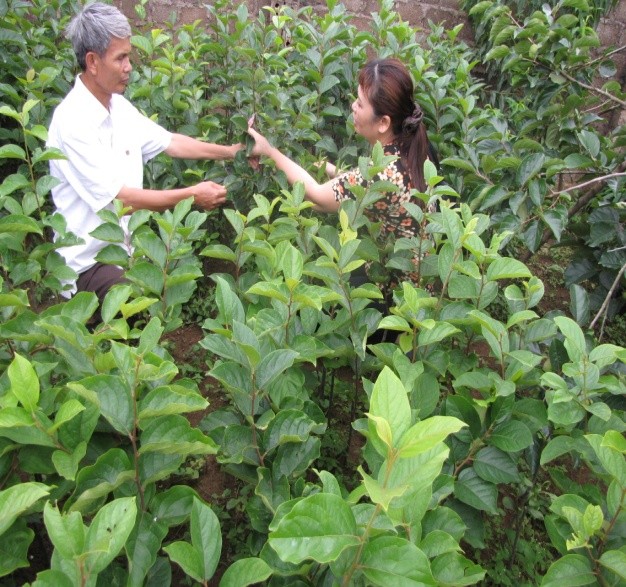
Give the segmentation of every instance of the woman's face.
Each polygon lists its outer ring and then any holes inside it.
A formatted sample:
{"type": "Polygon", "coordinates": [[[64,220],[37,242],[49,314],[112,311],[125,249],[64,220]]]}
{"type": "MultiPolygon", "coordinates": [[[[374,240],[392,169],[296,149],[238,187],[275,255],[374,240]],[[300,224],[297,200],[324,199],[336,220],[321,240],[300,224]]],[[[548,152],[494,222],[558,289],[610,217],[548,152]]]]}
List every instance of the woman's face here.
{"type": "Polygon", "coordinates": [[[375,115],[374,110],[360,84],[358,90],[358,96],[352,105],[352,109],[355,129],[357,133],[364,137],[371,145],[375,144],[380,138],[379,125],[381,117],[375,115]]]}

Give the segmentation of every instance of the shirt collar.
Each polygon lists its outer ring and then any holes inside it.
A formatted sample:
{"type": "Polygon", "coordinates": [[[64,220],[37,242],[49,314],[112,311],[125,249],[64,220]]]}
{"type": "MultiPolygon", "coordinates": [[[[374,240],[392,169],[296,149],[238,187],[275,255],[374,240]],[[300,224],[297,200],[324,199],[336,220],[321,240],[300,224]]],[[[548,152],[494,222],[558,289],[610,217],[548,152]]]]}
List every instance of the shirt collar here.
{"type": "Polygon", "coordinates": [[[81,100],[86,114],[99,125],[103,123],[110,115],[109,111],[105,108],[89,90],[82,81],[79,74],[76,78],[74,88],[81,100]]]}

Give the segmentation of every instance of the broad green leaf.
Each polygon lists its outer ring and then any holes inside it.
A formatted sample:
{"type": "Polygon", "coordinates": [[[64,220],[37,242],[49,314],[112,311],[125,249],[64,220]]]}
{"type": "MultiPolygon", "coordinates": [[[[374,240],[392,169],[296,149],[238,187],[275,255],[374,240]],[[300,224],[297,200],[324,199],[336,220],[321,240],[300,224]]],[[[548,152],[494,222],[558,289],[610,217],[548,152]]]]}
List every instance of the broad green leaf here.
{"type": "Polygon", "coordinates": [[[70,511],[90,512],[94,507],[103,502],[105,497],[121,485],[135,478],[135,472],[128,456],[123,450],[115,448],[109,450],[98,458],[94,464],[80,469],[76,477],[76,488],[69,507],[70,511]]]}
{"type": "Polygon", "coordinates": [[[71,578],[65,573],[63,571],[48,569],[49,570],[42,571],[37,574],[36,582],[33,583],[33,587],[75,587],[76,581],[71,578]]]}
{"type": "Polygon", "coordinates": [[[100,408],[102,414],[117,431],[127,436],[131,434],[134,428],[133,401],[128,383],[121,376],[104,374],[100,374],[83,379],[76,383],[70,383],[69,387],[90,401],[94,401],[100,408]]]}
{"type": "Polygon", "coordinates": [[[184,456],[191,454],[214,454],[218,451],[215,443],[211,438],[203,434],[200,430],[193,428],[187,419],[179,415],[171,415],[157,418],[149,422],[141,436],[141,446],[139,450],[139,454],[154,452],[184,456]]]}
{"type": "Polygon", "coordinates": [[[323,94],[329,90],[336,85],[340,83],[340,80],[336,76],[332,75],[325,75],[319,85],[319,95],[323,94]]]}
{"type": "Polygon", "coordinates": [[[164,329],[159,318],[153,317],[142,329],[138,345],[137,346],[137,352],[143,355],[152,352],[159,342],[163,333],[164,329]]]}
{"type": "Polygon", "coordinates": [[[612,415],[612,412],[609,406],[603,402],[594,402],[596,403],[588,404],[584,405],[585,410],[603,420],[608,423],[612,415]]]}
{"type": "Polygon", "coordinates": [[[497,424],[488,440],[489,444],[498,448],[506,452],[517,452],[523,450],[532,444],[533,440],[532,435],[526,425],[521,422],[514,420],[509,421],[498,425],[497,424]]]}
{"type": "Polygon", "coordinates": [[[602,344],[592,349],[589,355],[589,359],[597,365],[597,367],[601,369],[618,361],[624,361],[624,348],[611,344],[602,344]]]}
{"type": "MultiPolygon", "coordinates": [[[[108,243],[124,244],[125,240],[125,236],[124,232],[120,226],[112,222],[104,222],[94,229],[90,234],[93,237],[108,243]]],[[[147,266],[146,262],[139,262],[138,266],[147,266]]]]}
{"type": "Polygon", "coordinates": [[[134,526],[137,514],[136,497],[125,497],[116,499],[102,507],[95,516],[85,536],[85,552],[89,553],[85,559],[85,568],[91,573],[96,574],[104,570],[119,553],[126,542],[134,526]]]}
{"type": "Polygon", "coordinates": [[[308,558],[320,563],[328,563],[337,559],[346,548],[357,546],[360,542],[353,513],[348,505],[341,497],[326,493],[318,493],[305,498],[295,504],[291,511],[283,517],[274,531],[270,532],[268,542],[283,561],[298,564],[308,558]]]}
{"type": "Polygon", "coordinates": [[[448,552],[458,552],[462,549],[458,541],[450,534],[442,530],[437,529],[427,533],[418,546],[427,556],[430,559],[448,552]]]}
{"type": "Polygon", "coordinates": [[[568,435],[563,435],[561,436],[557,436],[551,439],[542,451],[540,462],[541,465],[545,465],[555,459],[574,450],[580,450],[580,439],[575,440],[568,435]]]}
{"type": "Polygon", "coordinates": [[[190,528],[192,544],[202,555],[203,570],[205,579],[212,577],[219,562],[222,546],[222,540],[219,521],[216,515],[210,507],[199,499],[195,497],[190,518],[190,528]]]}
{"type": "Polygon", "coordinates": [[[445,166],[449,166],[467,171],[471,173],[476,173],[476,169],[474,165],[468,160],[464,158],[448,157],[441,161],[441,165],[445,166]]]}
{"type": "Polygon", "coordinates": [[[485,61],[494,60],[498,60],[503,58],[509,55],[511,51],[511,48],[505,45],[499,45],[494,47],[488,51],[484,58],[485,61]]]}
{"type": "Polygon", "coordinates": [[[460,248],[461,244],[461,237],[463,233],[463,229],[460,218],[456,212],[447,207],[443,207],[441,211],[442,217],[442,225],[445,233],[449,241],[453,246],[455,250],[460,248]]]}
{"type": "Polygon", "coordinates": [[[520,481],[520,475],[515,460],[506,453],[493,446],[489,446],[480,450],[474,459],[473,466],[478,476],[485,480],[495,484],[508,483],[516,483],[520,481]]]}
{"type": "Polygon", "coordinates": [[[498,493],[495,485],[484,480],[479,477],[473,468],[469,467],[461,471],[458,476],[454,491],[454,495],[462,502],[474,508],[493,514],[497,514],[497,497],[498,493]]]}
{"type": "Polygon", "coordinates": [[[626,454],[626,440],[622,434],[614,430],[608,430],[604,435],[601,443],[601,447],[607,447],[616,451],[626,454]]]}
{"type": "Polygon", "coordinates": [[[262,390],[272,383],[276,378],[292,365],[294,360],[298,356],[298,352],[288,349],[279,349],[269,353],[263,357],[257,366],[255,373],[257,389],[262,390]]]}
{"type": "Polygon", "coordinates": [[[204,348],[222,359],[224,359],[238,363],[241,365],[248,365],[248,360],[246,356],[236,343],[233,342],[221,334],[209,334],[202,339],[199,344],[204,348]]]}
{"type": "Polygon", "coordinates": [[[261,583],[270,577],[273,572],[272,568],[262,559],[258,558],[244,558],[238,560],[231,564],[222,577],[219,584],[220,587],[247,587],[254,584],[261,583]]]}
{"type": "Polygon", "coordinates": [[[622,486],[626,486],[626,461],[623,454],[614,449],[609,445],[604,445],[602,436],[594,434],[589,434],[584,436],[593,449],[606,472],[621,483],[622,486]]]}
{"type": "MultiPolygon", "coordinates": [[[[287,241],[282,241],[276,249],[277,256],[278,254],[279,268],[283,274],[286,282],[292,281],[294,286],[299,282],[302,276],[303,266],[303,258],[302,253],[287,241]]],[[[291,291],[293,288],[288,284],[291,291]]]]}
{"type": "Polygon", "coordinates": [[[531,274],[526,265],[516,259],[505,257],[499,257],[489,265],[486,276],[489,281],[496,281],[500,279],[513,279],[530,278],[531,274]]]}
{"type": "Polygon", "coordinates": [[[565,166],[569,169],[574,169],[585,168],[589,167],[593,165],[593,160],[586,156],[579,153],[573,153],[564,158],[565,166]]]}
{"type": "Polygon", "coordinates": [[[84,551],[84,547],[86,532],[86,528],[83,523],[82,517],[79,512],[71,512],[67,514],[60,513],[56,506],[48,502],[44,508],[44,522],[49,537],[57,551],[65,558],[72,559],[81,555],[84,551]]]}
{"type": "Polygon", "coordinates": [[[22,174],[12,174],[7,176],[6,176],[0,185],[0,197],[3,197],[9,195],[17,190],[23,189],[31,186],[31,182],[22,174]]]}
{"type": "Polygon", "coordinates": [[[259,282],[249,288],[246,293],[248,295],[258,295],[278,300],[280,302],[287,304],[289,300],[288,290],[284,285],[280,286],[276,284],[267,282],[259,282]]]}
{"type": "Polygon", "coordinates": [[[164,548],[172,560],[178,564],[186,573],[200,582],[205,582],[213,576],[221,555],[222,541],[219,522],[217,517],[210,507],[198,499],[194,497],[190,524],[191,544],[180,541],[172,543],[164,548]]]}
{"type": "Polygon", "coordinates": [[[237,261],[237,254],[228,247],[224,245],[218,244],[213,244],[208,246],[202,250],[201,255],[233,262],[237,261]]]}
{"type": "MultiPolygon", "coordinates": [[[[391,469],[391,473],[387,474],[387,463],[382,463],[378,476],[378,481],[387,487],[392,488],[408,487],[407,497],[417,492],[429,490],[433,482],[441,473],[442,466],[450,451],[444,443],[439,443],[428,451],[419,453],[415,456],[396,460],[391,469]]],[[[396,506],[395,502],[392,507],[396,506]]]]}
{"type": "Polygon", "coordinates": [[[420,585],[437,585],[432,575],[428,558],[418,547],[404,538],[391,536],[382,536],[367,542],[362,554],[359,565],[367,579],[376,585],[395,585],[399,586],[420,585]]]}
{"type": "Polygon", "coordinates": [[[388,511],[391,501],[395,498],[401,497],[411,489],[410,484],[402,485],[395,485],[392,487],[386,487],[377,480],[369,476],[359,465],[358,470],[362,477],[365,490],[371,501],[376,504],[382,506],[384,511],[388,511]]]}
{"type": "Polygon", "coordinates": [[[156,562],[163,540],[167,534],[168,526],[159,520],[149,512],[139,512],[137,521],[124,548],[129,562],[128,586],[139,586],[144,585],[145,577],[156,562]]]}
{"type": "MultiPolygon", "coordinates": [[[[150,262],[139,262],[125,272],[126,278],[144,288],[144,293],[148,295],[154,295],[161,296],[165,282],[165,277],[163,271],[150,262]]],[[[111,234],[110,238],[114,238],[111,234]]],[[[100,235],[98,238],[102,238],[100,235]]]]}
{"type": "Polygon", "coordinates": [[[37,409],[40,389],[39,380],[31,363],[25,358],[16,353],[7,370],[7,374],[11,385],[11,391],[26,410],[32,413],[37,409]]]}
{"type": "Polygon", "coordinates": [[[55,468],[58,474],[66,479],[73,481],[75,479],[79,466],[87,451],[87,443],[82,440],[71,453],[60,450],[54,451],[51,458],[55,468]]]}
{"type": "Polygon", "coordinates": [[[149,504],[150,509],[157,521],[165,523],[169,527],[176,526],[183,523],[189,518],[194,501],[197,494],[192,488],[186,485],[178,485],[163,491],[157,492],[149,504]]]}
{"type": "Polygon", "coordinates": [[[379,329],[395,330],[397,331],[412,332],[412,329],[408,322],[403,318],[399,316],[384,316],[378,325],[379,329]]]}
{"type": "Polygon", "coordinates": [[[543,219],[552,232],[557,242],[560,242],[562,233],[566,228],[569,220],[567,207],[563,206],[559,206],[545,211],[543,215],[543,219]]]}
{"type": "Polygon", "coordinates": [[[483,569],[457,552],[447,552],[435,558],[431,563],[431,568],[437,585],[463,586],[468,585],[480,584],[486,573],[483,569]]]}
{"type": "MultiPolygon", "coordinates": [[[[370,421],[374,426],[377,440],[378,439],[389,449],[393,448],[394,443],[392,431],[388,421],[382,417],[371,415],[373,414],[366,414],[370,421]]],[[[385,456],[389,453],[385,453],[381,456],[385,456]]],[[[371,425],[370,427],[370,433],[371,431],[371,425]]]]}
{"type": "Polygon", "coordinates": [[[57,430],[61,426],[72,420],[72,419],[87,408],[77,399],[71,398],[63,402],[56,414],[54,424],[47,432],[50,433],[57,430]]]}
{"type": "Polygon", "coordinates": [[[577,284],[572,284],[569,289],[570,299],[570,308],[572,315],[578,324],[586,324],[589,322],[590,308],[589,296],[585,289],[581,286],[577,284]]]}
{"type": "Polygon", "coordinates": [[[220,313],[221,320],[226,324],[231,324],[235,321],[242,322],[245,318],[245,314],[242,303],[225,279],[216,275],[214,279],[216,283],[215,297],[216,303],[220,313]]]}
{"type": "Polygon", "coordinates": [[[586,557],[576,554],[569,554],[554,562],[548,570],[541,583],[541,587],[575,587],[587,585],[596,584],[596,578],[589,561],[586,557]]]}
{"type": "Polygon", "coordinates": [[[397,443],[398,455],[401,458],[405,458],[412,457],[422,452],[429,450],[445,440],[451,434],[453,434],[468,425],[456,418],[447,416],[433,416],[415,424],[405,432],[397,443]]]}
{"type": "Polygon", "coordinates": [[[585,129],[577,132],[579,140],[582,145],[587,151],[591,157],[595,159],[598,155],[600,151],[600,141],[598,135],[595,133],[585,129]]]}
{"type": "Polygon", "coordinates": [[[436,343],[456,333],[460,332],[460,330],[450,324],[441,322],[436,324],[431,328],[422,328],[418,337],[418,346],[422,347],[436,343]]]}
{"type": "Polygon", "coordinates": [[[562,316],[554,317],[554,321],[559,329],[565,337],[564,345],[572,361],[580,361],[587,355],[584,333],[578,324],[568,317],[562,316]]]}
{"type": "MultiPolygon", "coordinates": [[[[318,437],[309,436],[305,442],[299,443],[284,443],[279,446],[274,462],[273,469],[275,472],[288,477],[303,475],[314,461],[320,456],[320,451],[321,441],[318,437]]],[[[256,456],[254,460],[256,464],[256,456]]]]}
{"type": "Polygon", "coordinates": [[[48,175],[44,175],[38,179],[36,186],[36,192],[39,198],[45,198],[50,192],[53,188],[59,185],[60,181],[58,178],[48,175]]]}
{"type": "Polygon", "coordinates": [[[189,543],[181,541],[178,541],[163,547],[164,552],[166,552],[172,561],[181,567],[184,573],[200,583],[207,583],[203,576],[202,554],[189,543]]]}
{"type": "Polygon", "coordinates": [[[293,409],[282,409],[272,419],[267,428],[264,434],[264,441],[265,451],[268,452],[281,445],[286,443],[301,442],[305,442],[313,430],[316,426],[316,422],[314,421],[302,411],[293,409]]]}
{"type": "Polygon", "coordinates": [[[597,505],[589,504],[586,509],[583,515],[583,526],[586,536],[594,536],[602,526],[604,522],[604,518],[602,508],[597,505]]]}
{"type": "Polygon", "coordinates": [[[397,376],[388,367],[384,367],[382,371],[375,382],[370,401],[370,413],[374,416],[380,417],[387,420],[395,438],[393,439],[401,438],[410,425],[410,419],[411,415],[409,402],[405,387],[397,376]]]}
{"type": "MultiPolygon", "coordinates": [[[[28,554],[28,550],[35,536],[34,531],[27,526],[25,520],[21,519],[16,523],[12,525],[10,529],[0,536],[0,577],[9,575],[17,569],[31,566],[28,554]]],[[[54,587],[64,587],[58,584],[54,587]]]]}
{"type": "Polygon", "coordinates": [[[0,147],[0,159],[7,159],[5,158],[14,159],[19,159],[25,161],[26,159],[26,153],[23,148],[17,145],[13,144],[6,144],[1,146],[0,147]]]}
{"type": "Polygon", "coordinates": [[[203,398],[197,390],[183,385],[176,384],[172,384],[167,386],[160,386],[150,391],[140,402],[138,408],[139,409],[138,418],[141,425],[143,425],[145,420],[159,416],[188,413],[205,409],[208,405],[207,400],[203,398]]]}
{"type": "Polygon", "coordinates": [[[626,581],[626,553],[620,550],[610,550],[603,553],[599,560],[600,564],[614,573],[624,581],[626,581]]]}
{"type": "Polygon", "coordinates": [[[26,511],[42,498],[48,495],[50,491],[49,487],[41,483],[33,482],[27,482],[12,486],[0,492],[0,536],[7,530],[20,515],[26,511]]]}
{"type": "Polygon", "coordinates": [[[542,153],[534,153],[527,156],[523,159],[517,172],[516,181],[517,185],[523,186],[540,172],[545,162],[545,155],[542,153]]]}

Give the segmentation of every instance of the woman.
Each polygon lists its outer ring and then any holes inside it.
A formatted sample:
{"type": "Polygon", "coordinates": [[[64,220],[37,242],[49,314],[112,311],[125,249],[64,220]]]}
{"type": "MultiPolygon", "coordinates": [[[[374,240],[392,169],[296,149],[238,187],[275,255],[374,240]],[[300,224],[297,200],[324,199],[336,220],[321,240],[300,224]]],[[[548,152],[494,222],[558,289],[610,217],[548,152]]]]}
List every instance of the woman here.
{"type": "MultiPolygon", "coordinates": [[[[408,70],[397,58],[371,60],[359,72],[358,96],[352,105],[355,130],[373,146],[378,142],[383,144],[385,155],[394,155],[398,157],[372,181],[388,180],[397,186],[397,190],[388,192],[364,213],[370,220],[381,223],[381,238],[385,241],[388,234],[393,233],[396,238],[418,236],[421,227],[402,205],[410,201],[423,207],[422,201],[411,196],[413,188],[423,192],[426,188],[423,172],[424,161],[429,158],[437,165],[437,160],[428,140],[421,110],[414,100],[414,86],[408,70]]],[[[256,141],[251,155],[270,157],[285,174],[290,184],[300,181],[304,183],[306,198],[314,204],[316,210],[327,212],[337,211],[342,201],[353,197],[350,186],[358,184],[367,186],[368,182],[357,169],[343,173],[323,184],[318,183],[308,172],[271,145],[266,139],[250,126],[248,132],[256,141]]],[[[420,256],[418,252],[414,258],[415,271],[403,274],[402,279],[410,279],[418,285],[420,281],[419,270],[420,256]]],[[[330,175],[334,175],[334,166],[327,166],[330,175]]]]}

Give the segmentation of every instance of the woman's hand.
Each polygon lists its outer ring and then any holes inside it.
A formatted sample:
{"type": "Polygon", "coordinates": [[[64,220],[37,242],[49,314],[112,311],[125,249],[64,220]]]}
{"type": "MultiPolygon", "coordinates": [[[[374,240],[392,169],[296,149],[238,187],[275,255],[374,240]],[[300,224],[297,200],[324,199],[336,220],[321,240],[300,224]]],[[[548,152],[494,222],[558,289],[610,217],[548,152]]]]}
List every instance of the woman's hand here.
{"type": "Polygon", "coordinates": [[[253,137],[255,141],[255,145],[252,150],[251,153],[252,156],[270,156],[272,149],[272,147],[266,138],[250,126],[248,128],[248,134],[253,137]]]}

